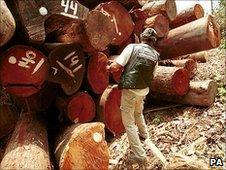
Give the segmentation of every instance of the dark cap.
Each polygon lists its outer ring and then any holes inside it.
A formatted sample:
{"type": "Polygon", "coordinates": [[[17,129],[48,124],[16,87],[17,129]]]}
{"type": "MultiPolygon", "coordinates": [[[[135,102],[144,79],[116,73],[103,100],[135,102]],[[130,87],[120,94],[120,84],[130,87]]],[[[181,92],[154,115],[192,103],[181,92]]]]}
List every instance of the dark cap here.
{"type": "Polygon", "coordinates": [[[142,38],[140,39],[151,40],[155,42],[157,41],[157,35],[156,31],[152,28],[146,28],[141,34],[140,36],[142,38]]]}

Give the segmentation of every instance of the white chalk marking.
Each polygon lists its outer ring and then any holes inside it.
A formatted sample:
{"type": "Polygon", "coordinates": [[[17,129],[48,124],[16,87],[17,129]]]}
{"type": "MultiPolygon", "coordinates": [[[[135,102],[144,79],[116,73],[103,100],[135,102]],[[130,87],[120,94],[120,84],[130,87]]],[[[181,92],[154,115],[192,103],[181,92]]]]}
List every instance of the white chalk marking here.
{"type": "Polygon", "coordinates": [[[78,57],[73,57],[71,60],[70,68],[71,67],[72,67],[78,63],[80,61],[76,59],[78,57]]]}
{"type": "Polygon", "coordinates": [[[32,73],[33,74],[37,72],[45,61],[43,58],[38,62],[38,63],[34,69],[32,73]]]}
{"type": "Polygon", "coordinates": [[[72,52],[65,57],[64,60],[66,60],[73,56],[75,54],[75,50],[74,52],[72,52]]]}
{"type": "Polygon", "coordinates": [[[13,56],[11,56],[10,58],[9,56],[8,62],[11,64],[16,64],[17,63],[17,59],[13,56]]]}
{"type": "Polygon", "coordinates": [[[26,56],[28,59],[32,59],[31,60],[36,58],[36,53],[32,51],[26,51],[26,56]]]}
{"type": "Polygon", "coordinates": [[[57,60],[58,61],[56,61],[59,66],[64,70],[65,70],[68,75],[72,77],[75,77],[73,73],[69,68],[65,67],[62,63],[57,60]]]}
{"type": "Polygon", "coordinates": [[[93,134],[93,139],[96,143],[100,143],[101,142],[103,137],[102,136],[100,133],[97,132],[93,134]]]}
{"type": "Polygon", "coordinates": [[[75,68],[72,72],[74,73],[78,71],[78,70],[82,68],[83,65],[81,63],[79,66],[75,68]]]}
{"type": "Polygon", "coordinates": [[[59,13],[61,14],[72,18],[79,18],[76,16],[78,9],[78,4],[76,2],[72,1],[70,3],[70,0],[64,1],[66,0],[62,0],[61,2],[61,6],[65,7],[64,8],[64,12],[59,13]],[[73,14],[68,14],[69,7],[72,11],[73,9],[73,14]]]}
{"type": "Polygon", "coordinates": [[[43,16],[47,15],[48,14],[48,10],[44,7],[42,7],[39,9],[39,13],[43,16]]]}
{"type": "Polygon", "coordinates": [[[54,67],[50,67],[54,70],[54,73],[52,74],[56,75],[58,71],[58,69],[54,67]]]}
{"type": "Polygon", "coordinates": [[[113,16],[113,20],[116,28],[116,31],[119,35],[119,31],[117,23],[115,16],[113,16]]]}
{"type": "Polygon", "coordinates": [[[62,12],[60,14],[74,19],[78,19],[78,16],[72,15],[73,14],[69,14],[62,12]]]}

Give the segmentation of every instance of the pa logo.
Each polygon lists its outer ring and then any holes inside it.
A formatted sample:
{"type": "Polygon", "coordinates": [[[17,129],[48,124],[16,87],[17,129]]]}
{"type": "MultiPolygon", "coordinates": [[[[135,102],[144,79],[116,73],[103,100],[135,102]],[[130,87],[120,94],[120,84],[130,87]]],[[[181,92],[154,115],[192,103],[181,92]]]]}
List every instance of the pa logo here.
{"type": "Polygon", "coordinates": [[[223,160],[220,158],[210,158],[210,166],[223,166],[223,160]]]}

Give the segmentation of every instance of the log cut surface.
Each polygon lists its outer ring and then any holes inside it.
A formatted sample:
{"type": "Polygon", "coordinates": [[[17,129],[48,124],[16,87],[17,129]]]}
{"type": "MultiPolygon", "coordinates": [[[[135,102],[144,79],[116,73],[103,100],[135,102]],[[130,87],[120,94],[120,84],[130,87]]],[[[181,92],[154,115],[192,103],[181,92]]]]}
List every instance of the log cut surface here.
{"type": "Polygon", "coordinates": [[[56,143],[55,155],[58,163],[59,169],[65,170],[72,169],[96,169],[107,170],[109,162],[109,155],[108,148],[107,144],[105,140],[104,125],[101,123],[86,123],[79,125],[73,125],[69,127],[60,134],[56,143]]]}
{"type": "Polygon", "coordinates": [[[19,121],[18,122],[10,140],[5,151],[2,161],[0,165],[0,169],[51,169],[51,165],[49,156],[48,145],[47,132],[44,125],[43,125],[37,117],[37,116],[32,113],[26,113],[21,116],[19,121]]]}
{"type": "Polygon", "coordinates": [[[125,130],[122,122],[120,106],[121,106],[121,90],[118,89],[117,86],[113,85],[115,86],[108,86],[108,87],[104,92],[101,97],[99,104],[101,108],[100,110],[101,110],[99,114],[100,116],[100,118],[104,123],[107,129],[115,135],[116,137],[122,134],[125,130]]]}

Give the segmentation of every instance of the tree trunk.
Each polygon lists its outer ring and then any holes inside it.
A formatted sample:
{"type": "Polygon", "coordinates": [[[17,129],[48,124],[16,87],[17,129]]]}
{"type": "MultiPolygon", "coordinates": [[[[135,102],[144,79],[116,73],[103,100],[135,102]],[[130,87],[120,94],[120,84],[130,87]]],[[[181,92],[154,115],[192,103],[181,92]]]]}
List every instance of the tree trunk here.
{"type": "Polygon", "coordinates": [[[172,58],[183,55],[201,51],[210,49],[218,47],[220,44],[220,29],[214,18],[210,15],[205,17],[204,17],[174,29],[170,31],[168,35],[157,43],[157,47],[161,50],[161,58],[164,59],[168,58],[172,58]]]}
{"type": "Polygon", "coordinates": [[[45,127],[34,113],[24,113],[26,114],[22,114],[20,119],[18,122],[7,147],[1,163],[0,165],[0,169],[51,169],[51,165],[49,156],[48,145],[47,132],[45,127]]]}
{"type": "Polygon", "coordinates": [[[10,104],[2,104],[1,102],[0,109],[0,139],[8,134],[12,131],[14,130],[18,117],[18,113],[15,112],[15,110],[12,110],[9,105],[10,104]]]}
{"type": "Polygon", "coordinates": [[[170,23],[170,28],[172,29],[188,23],[192,21],[196,20],[204,16],[204,11],[201,5],[199,4],[195,4],[190,7],[183,10],[179,13],[177,15],[175,19],[171,22],[170,23]]]}
{"type": "Polygon", "coordinates": [[[105,90],[100,99],[99,106],[99,113],[100,119],[105,125],[108,130],[113,133],[113,135],[117,137],[121,135],[125,130],[123,125],[122,122],[120,106],[121,106],[121,90],[118,89],[117,86],[113,85],[115,86],[107,86],[109,87],[105,90]]]}
{"type": "Polygon", "coordinates": [[[0,47],[7,43],[12,37],[14,34],[16,26],[15,21],[5,2],[6,1],[2,0],[0,2],[0,24],[1,22],[0,29],[0,47]]]}
{"type": "Polygon", "coordinates": [[[84,123],[92,121],[94,119],[96,111],[95,104],[91,96],[86,92],[79,92],[74,95],[70,97],[58,97],[56,101],[56,104],[62,115],[66,116],[69,120],[75,123],[84,123]]]}
{"type": "Polygon", "coordinates": [[[160,14],[160,13],[166,16],[171,22],[176,16],[176,14],[177,12],[175,0],[160,0],[156,1],[152,1],[148,3],[147,3],[143,6],[141,10],[145,15],[150,17],[151,16],[158,14],[160,14]]]}
{"type": "Polygon", "coordinates": [[[206,80],[204,81],[194,81],[190,82],[190,89],[188,93],[186,95],[182,96],[170,96],[163,94],[155,93],[157,94],[152,94],[151,98],[152,97],[156,99],[166,101],[184,104],[187,105],[198,106],[202,106],[207,107],[211,106],[214,102],[217,92],[217,83],[211,80],[206,80]]]}
{"type": "Polygon", "coordinates": [[[81,47],[75,44],[69,44],[71,45],[67,45],[61,46],[52,51],[49,55],[49,60],[51,68],[50,74],[48,79],[51,83],[52,82],[60,84],[65,94],[70,95],[72,95],[78,91],[82,83],[84,77],[85,71],[85,61],[84,54],[81,47]]]}
{"type": "Polygon", "coordinates": [[[103,3],[96,7],[95,9],[100,11],[106,14],[112,20],[110,21],[114,23],[115,32],[116,30],[115,34],[111,43],[113,45],[120,45],[128,39],[132,33],[134,28],[134,24],[131,17],[128,12],[121,4],[116,1],[110,1],[112,2],[103,3]]]}
{"type": "Polygon", "coordinates": [[[104,125],[101,123],[87,123],[79,125],[73,125],[69,127],[60,134],[56,143],[55,152],[55,156],[60,170],[75,169],[99,169],[103,170],[108,169],[109,159],[109,153],[107,144],[105,140],[104,125]]]}
{"type": "Polygon", "coordinates": [[[178,58],[187,59],[192,59],[198,62],[202,63],[206,63],[207,62],[209,58],[208,53],[207,51],[202,51],[200,52],[194,53],[178,57],[178,58]]]}
{"type": "Polygon", "coordinates": [[[86,19],[89,10],[75,0],[65,1],[53,1],[55,0],[48,1],[48,3],[44,0],[30,0],[28,1],[14,0],[14,4],[12,7],[15,12],[19,15],[20,23],[20,25],[25,33],[25,35],[29,42],[33,43],[42,44],[45,40],[45,31],[44,24],[46,19],[53,14],[60,14],[73,18],[86,19]]]}
{"type": "Polygon", "coordinates": [[[106,68],[108,63],[108,59],[106,55],[103,53],[99,52],[90,57],[90,58],[87,70],[87,77],[90,87],[91,85],[92,91],[96,94],[102,94],[107,87],[109,83],[109,73],[106,68]]]}
{"type": "Polygon", "coordinates": [[[156,70],[155,74],[150,87],[151,87],[151,91],[165,94],[174,95],[179,95],[181,96],[187,93],[188,92],[189,84],[189,75],[187,70],[183,68],[174,67],[158,66],[156,70]]]}
{"type": "Polygon", "coordinates": [[[158,37],[163,37],[168,34],[169,30],[169,22],[167,18],[161,14],[158,14],[154,16],[146,19],[142,19],[136,22],[135,21],[135,26],[134,31],[136,35],[140,36],[140,35],[143,31],[143,30],[147,28],[151,28],[155,29],[156,32],[158,37]]]}
{"type": "Polygon", "coordinates": [[[3,54],[4,58],[1,62],[0,72],[1,76],[1,81],[3,88],[4,86],[7,92],[17,96],[26,97],[30,96],[36,93],[41,89],[43,84],[47,77],[49,72],[49,64],[46,57],[39,51],[35,49],[32,47],[20,45],[17,45],[12,47],[3,54]]]}
{"type": "Polygon", "coordinates": [[[184,59],[182,60],[162,60],[158,62],[160,64],[158,65],[165,66],[171,66],[182,67],[188,70],[189,76],[190,74],[190,79],[193,78],[197,69],[197,64],[195,60],[191,59],[184,59]]]}

